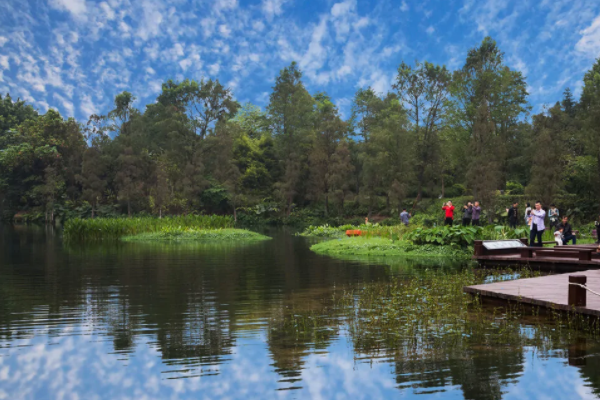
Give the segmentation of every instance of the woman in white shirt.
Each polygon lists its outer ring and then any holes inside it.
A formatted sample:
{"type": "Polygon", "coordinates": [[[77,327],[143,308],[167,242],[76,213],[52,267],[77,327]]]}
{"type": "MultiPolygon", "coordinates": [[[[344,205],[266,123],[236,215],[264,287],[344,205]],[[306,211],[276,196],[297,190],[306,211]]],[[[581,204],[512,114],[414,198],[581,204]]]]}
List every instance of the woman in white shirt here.
{"type": "Polygon", "coordinates": [[[530,246],[535,246],[535,240],[537,236],[539,248],[543,246],[542,241],[542,236],[545,229],[544,221],[546,213],[542,208],[541,202],[535,202],[535,209],[531,211],[530,218],[531,216],[530,235],[530,246]]]}

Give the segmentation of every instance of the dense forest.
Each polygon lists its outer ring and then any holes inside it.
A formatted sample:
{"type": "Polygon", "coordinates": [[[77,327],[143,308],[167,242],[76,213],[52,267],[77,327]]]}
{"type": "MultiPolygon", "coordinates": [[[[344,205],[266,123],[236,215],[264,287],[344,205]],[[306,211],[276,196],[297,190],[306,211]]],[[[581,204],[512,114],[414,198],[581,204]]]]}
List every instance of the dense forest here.
{"type": "Polygon", "coordinates": [[[135,95],[125,91],[114,97],[114,109],[105,115],[92,115],[86,123],[64,118],[52,108],[43,115],[22,101],[0,96],[0,210],[5,219],[18,214],[36,213],[49,220],[66,210],[76,210],[84,216],[144,213],[156,215],[194,213],[249,213],[274,212],[285,217],[297,209],[311,208],[327,215],[380,212],[396,213],[400,207],[415,207],[422,199],[470,195],[491,209],[498,193],[525,194],[548,204],[567,194],[574,195],[593,212],[597,211],[600,186],[600,60],[585,75],[580,99],[576,100],[568,88],[561,99],[548,99],[552,104],[536,115],[531,115],[526,80],[521,72],[508,67],[495,41],[486,37],[480,45],[468,52],[463,67],[455,71],[428,62],[400,63],[392,90],[385,95],[363,87],[355,93],[351,116],[345,121],[327,93],[309,93],[302,82],[302,73],[295,62],[278,72],[266,110],[251,104],[239,105],[231,91],[216,80],[165,82],[156,101],[141,111],[134,107],[135,95]]]}

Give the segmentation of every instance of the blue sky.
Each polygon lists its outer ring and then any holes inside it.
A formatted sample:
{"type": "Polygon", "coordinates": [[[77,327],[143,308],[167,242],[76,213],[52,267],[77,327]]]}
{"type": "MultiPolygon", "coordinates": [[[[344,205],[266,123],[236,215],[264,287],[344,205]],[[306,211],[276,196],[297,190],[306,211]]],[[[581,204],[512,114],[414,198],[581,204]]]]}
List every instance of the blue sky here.
{"type": "Polygon", "coordinates": [[[114,95],[126,89],[138,97],[137,108],[154,101],[165,79],[217,78],[231,88],[239,102],[250,101],[264,108],[278,71],[295,59],[303,70],[305,84],[311,93],[325,91],[332,97],[347,118],[352,97],[359,87],[373,86],[380,93],[389,91],[400,61],[426,60],[446,65],[452,69],[460,68],[469,48],[476,46],[487,35],[492,35],[506,54],[506,63],[513,68],[521,70],[527,78],[531,103],[536,113],[545,105],[560,99],[566,86],[580,94],[582,76],[600,54],[600,0],[392,0],[370,1],[348,0],[329,1],[307,0],[228,0],[214,1],[192,0],[2,0],[0,4],[0,92],[28,100],[43,113],[52,106],[64,114],[84,121],[92,113],[105,113],[110,109],[114,95]]]}

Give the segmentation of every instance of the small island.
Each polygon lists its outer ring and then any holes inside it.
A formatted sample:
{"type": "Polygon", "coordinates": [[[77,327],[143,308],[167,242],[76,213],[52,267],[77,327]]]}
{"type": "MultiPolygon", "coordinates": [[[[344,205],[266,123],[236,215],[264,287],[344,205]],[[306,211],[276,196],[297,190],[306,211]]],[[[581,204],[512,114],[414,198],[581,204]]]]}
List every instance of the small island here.
{"type": "Polygon", "coordinates": [[[120,240],[130,242],[141,241],[184,241],[188,242],[193,241],[259,241],[272,239],[270,237],[251,231],[243,229],[236,229],[232,228],[224,229],[200,229],[186,228],[186,229],[164,230],[166,231],[139,233],[139,234],[124,236],[120,240]]]}
{"type": "Polygon", "coordinates": [[[84,219],[75,218],[67,221],[64,227],[64,239],[71,242],[81,241],[120,240],[129,242],[140,241],[184,241],[188,242],[197,241],[259,241],[272,239],[270,237],[245,229],[234,228],[235,222],[231,216],[204,215],[189,215],[185,216],[174,216],[161,218],[149,217],[125,218],[106,218],[84,219]]]}

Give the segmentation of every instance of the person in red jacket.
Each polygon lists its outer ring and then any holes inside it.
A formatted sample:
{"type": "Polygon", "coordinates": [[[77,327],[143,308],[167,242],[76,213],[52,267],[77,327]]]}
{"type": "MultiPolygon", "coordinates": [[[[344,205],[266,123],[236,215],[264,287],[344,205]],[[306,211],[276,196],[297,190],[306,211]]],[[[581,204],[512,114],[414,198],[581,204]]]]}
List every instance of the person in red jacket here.
{"type": "Polygon", "coordinates": [[[455,207],[453,206],[451,201],[448,201],[442,208],[445,212],[445,225],[447,225],[452,226],[453,222],[453,215],[455,207]]]}

